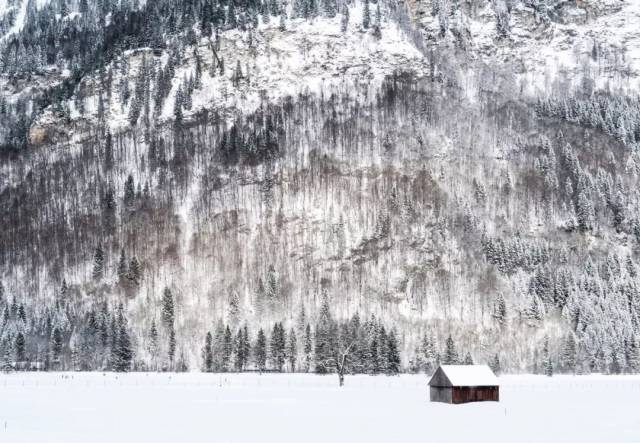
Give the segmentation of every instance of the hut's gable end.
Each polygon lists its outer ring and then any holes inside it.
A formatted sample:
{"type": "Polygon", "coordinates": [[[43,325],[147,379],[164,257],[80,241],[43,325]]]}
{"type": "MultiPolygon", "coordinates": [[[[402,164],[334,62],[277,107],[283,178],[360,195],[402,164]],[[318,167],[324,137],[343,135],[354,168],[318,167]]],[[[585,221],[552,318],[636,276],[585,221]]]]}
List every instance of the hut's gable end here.
{"type": "Polygon", "coordinates": [[[438,367],[434,374],[429,382],[429,386],[434,387],[452,387],[452,383],[447,376],[442,367],[438,367]]]}

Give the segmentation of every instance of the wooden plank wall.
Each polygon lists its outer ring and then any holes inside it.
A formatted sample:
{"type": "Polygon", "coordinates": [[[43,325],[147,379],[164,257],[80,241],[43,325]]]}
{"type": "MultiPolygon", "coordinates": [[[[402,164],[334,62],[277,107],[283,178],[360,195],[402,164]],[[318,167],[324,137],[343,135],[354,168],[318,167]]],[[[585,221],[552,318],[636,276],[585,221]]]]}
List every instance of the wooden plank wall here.
{"type": "Polygon", "coordinates": [[[499,401],[499,388],[497,387],[456,387],[452,388],[452,402],[456,404],[479,401],[499,401]]]}

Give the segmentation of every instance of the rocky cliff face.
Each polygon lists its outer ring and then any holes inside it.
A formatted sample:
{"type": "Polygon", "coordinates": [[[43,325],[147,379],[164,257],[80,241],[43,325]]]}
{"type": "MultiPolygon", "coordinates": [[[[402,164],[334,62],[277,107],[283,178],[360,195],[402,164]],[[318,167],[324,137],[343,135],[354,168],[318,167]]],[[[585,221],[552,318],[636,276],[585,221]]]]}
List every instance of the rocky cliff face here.
{"type": "Polygon", "coordinates": [[[599,89],[607,86],[631,91],[636,87],[640,63],[640,51],[638,47],[638,25],[640,21],[640,10],[635,3],[615,0],[549,1],[461,2],[454,14],[441,12],[448,11],[455,2],[436,0],[415,3],[412,7],[414,17],[422,29],[426,39],[440,47],[444,45],[465,52],[473,59],[505,68],[513,74],[518,82],[522,82],[525,91],[538,94],[548,92],[555,82],[574,85],[586,78],[597,83],[599,89]]]}

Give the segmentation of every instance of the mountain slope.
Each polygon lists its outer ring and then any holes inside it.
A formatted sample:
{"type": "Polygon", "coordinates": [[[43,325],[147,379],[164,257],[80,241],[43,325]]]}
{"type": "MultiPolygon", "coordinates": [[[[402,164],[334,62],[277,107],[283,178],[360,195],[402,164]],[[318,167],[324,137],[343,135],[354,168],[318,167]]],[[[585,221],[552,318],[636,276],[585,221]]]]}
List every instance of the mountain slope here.
{"type": "MultiPolygon", "coordinates": [[[[393,348],[397,336],[404,369],[423,370],[467,354],[476,361],[499,361],[504,370],[536,372],[551,365],[564,371],[637,371],[640,367],[638,341],[640,310],[636,265],[640,232],[637,196],[640,103],[629,91],[637,81],[634,56],[615,66],[614,35],[599,44],[597,57],[580,49],[606,20],[636,20],[635,5],[610,6],[608,2],[559,2],[543,16],[527,2],[450,2],[433,17],[432,4],[357,3],[345,10],[338,4],[295,2],[284,15],[277,4],[235,4],[189,1],[91,6],[56,2],[31,10],[47,27],[87,34],[87,47],[70,37],[75,49],[65,52],[56,38],[51,55],[25,47],[25,42],[48,41],[26,24],[1,44],[4,96],[0,177],[2,309],[2,346],[8,360],[46,361],[47,367],[94,369],[202,368],[206,333],[213,332],[215,353],[224,357],[229,340],[247,324],[253,341],[259,327],[270,331],[278,321],[302,343],[308,322],[315,345],[316,370],[322,371],[322,343],[341,347],[351,334],[358,337],[360,359],[371,363],[373,350],[393,348]],[[31,67],[13,56],[25,52],[38,60],[31,67]],[[585,75],[584,59],[602,68],[585,75]],[[549,54],[560,48],[563,68],[549,54]]],[[[631,24],[612,32],[636,46],[631,24]]],[[[308,354],[300,345],[295,354],[302,363],[308,354]]],[[[278,340],[278,326],[268,338],[278,340]]]]}

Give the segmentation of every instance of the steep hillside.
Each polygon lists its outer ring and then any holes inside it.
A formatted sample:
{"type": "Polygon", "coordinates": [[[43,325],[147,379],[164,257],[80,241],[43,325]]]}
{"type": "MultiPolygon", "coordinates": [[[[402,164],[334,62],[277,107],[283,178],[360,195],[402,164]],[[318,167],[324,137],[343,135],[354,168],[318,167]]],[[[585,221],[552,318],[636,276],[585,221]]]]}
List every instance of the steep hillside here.
{"type": "Polygon", "coordinates": [[[300,0],[284,7],[276,2],[77,2],[57,0],[50,2],[11,2],[15,18],[1,29],[0,216],[1,342],[5,365],[94,370],[164,369],[225,370],[264,366],[260,348],[268,353],[268,365],[316,370],[333,370],[330,357],[354,340],[358,346],[348,370],[395,373],[398,349],[403,369],[429,371],[437,361],[483,360],[508,371],[640,371],[640,302],[636,265],[640,235],[638,188],[640,113],[636,27],[640,11],[633,3],[598,0],[577,2],[461,1],[319,3],[300,0]]]}

